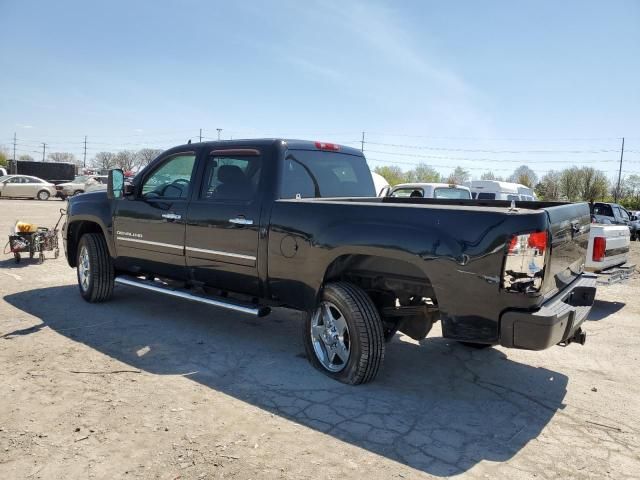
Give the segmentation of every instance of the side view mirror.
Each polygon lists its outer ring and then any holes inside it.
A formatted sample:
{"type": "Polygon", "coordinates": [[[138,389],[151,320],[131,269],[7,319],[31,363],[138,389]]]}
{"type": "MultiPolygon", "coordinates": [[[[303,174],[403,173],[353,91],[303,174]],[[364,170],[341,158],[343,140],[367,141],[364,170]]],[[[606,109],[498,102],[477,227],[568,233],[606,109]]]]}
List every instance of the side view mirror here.
{"type": "Polygon", "coordinates": [[[108,175],[107,188],[107,195],[110,200],[122,198],[124,194],[125,187],[124,178],[124,172],[120,169],[114,169],[109,171],[108,175]]]}

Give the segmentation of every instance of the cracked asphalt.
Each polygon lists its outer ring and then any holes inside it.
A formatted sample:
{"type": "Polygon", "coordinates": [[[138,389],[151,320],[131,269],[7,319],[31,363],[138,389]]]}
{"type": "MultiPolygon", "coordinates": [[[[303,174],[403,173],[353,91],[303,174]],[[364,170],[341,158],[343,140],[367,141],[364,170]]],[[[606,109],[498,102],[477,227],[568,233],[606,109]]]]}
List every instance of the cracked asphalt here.
{"type": "MultiPolygon", "coordinates": [[[[77,291],[74,272],[62,258],[39,265],[27,260],[17,266],[6,254],[0,264],[0,478],[150,478],[169,479],[236,478],[240,479],[397,478],[459,477],[464,478],[640,478],[640,385],[638,343],[640,339],[640,282],[637,276],[625,284],[600,288],[586,330],[588,334],[586,346],[554,347],[541,353],[501,349],[474,350],[441,338],[438,325],[422,343],[399,335],[389,344],[383,368],[374,383],[354,388],[339,384],[316,372],[306,361],[299,333],[301,320],[297,313],[280,309],[262,320],[118,286],[112,302],[95,306],[83,302],[77,291]]],[[[1,201],[0,231],[7,233],[17,217],[51,227],[63,202],[1,201]]],[[[640,260],[640,242],[635,242],[633,255],[640,260]]]]}

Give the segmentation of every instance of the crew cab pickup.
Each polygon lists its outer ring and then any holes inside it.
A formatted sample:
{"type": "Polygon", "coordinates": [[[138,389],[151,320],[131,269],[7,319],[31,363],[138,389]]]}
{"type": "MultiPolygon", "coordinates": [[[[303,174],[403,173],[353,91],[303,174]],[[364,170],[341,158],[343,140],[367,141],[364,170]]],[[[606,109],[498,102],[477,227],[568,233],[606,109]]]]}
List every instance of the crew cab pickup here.
{"type": "Polygon", "coordinates": [[[163,153],[127,184],[121,170],[110,171],[107,191],[87,193],[70,199],[63,235],[68,264],[76,268],[80,293],[89,303],[109,300],[117,283],[259,316],[266,315],[273,306],[293,308],[305,313],[302,336],[310,363],[330,377],[351,385],[373,380],[383,361],[386,342],[398,331],[422,340],[439,319],[444,336],[477,347],[498,345],[538,351],[557,344],[584,343],[582,325],[595,298],[595,278],[583,272],[590,225],[588,204],[398,197],[377,197],[366,159],[360,151],[335,144],[294,140],[271,139],[208,142],[178,146],[163,153]]]}

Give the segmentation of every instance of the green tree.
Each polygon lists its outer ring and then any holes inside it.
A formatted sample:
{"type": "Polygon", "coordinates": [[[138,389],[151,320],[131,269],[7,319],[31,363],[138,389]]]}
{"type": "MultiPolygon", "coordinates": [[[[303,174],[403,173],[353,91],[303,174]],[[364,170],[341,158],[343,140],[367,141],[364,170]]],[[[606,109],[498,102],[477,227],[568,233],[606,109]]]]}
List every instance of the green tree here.
{"type": "Polygon", "coordinates": [[[560,173],[559,183],[560,181],[560,192],[568,200],[573,202],[579,200],[581,193],[581,177],[580,170],[576,167],[572,167],[564,170],[560,173]]]}
{"type": "Polygon", "coordinates": [[[8,163],[8,156],[5,152],[0,150],[0,166],[2,167],[6,167],[8,163]]]}
{"type": "Polygon", "coordinates": [[[393,186],[401,183],[405,183],[406,178],[405,174],[399,167],[395,166],[376,166],[374,171],[385,178],[389,184],[389,185],[393,186]]]}
{"type": "Polygon", "coordinates": [[[34,161],[34,157],[30,156],[32,155],[24,154],[23,154],[18,157],[19,162],[20,161],[34,161]]]}
{"type": "Polygon", "coordinates": [[[536,195],[540,198],[546,201],[553,201],[562,199],[561,180],[561,173],[552,170],[545,174],[535,188],[536,195]]]}
{"type": "Polygon", "coordinates": [[[579,170],[579,183],[580,187],[579,192],[579,199],[586,201],[594,201],[604,199],[607,195],[609,188],[609,182],[605,174],[602,172],[590,167],[584,167],[579,170]]]}
{"type": "Polygon", "coordinates": [[[430,167],[425,164],[421,163],[416,166],[413,170],[406,172],[405,177],[405,182],[426,183],[430,183],[434,182],[437,183],[441,181],[441,175],[434,168],[430,167]]]}
{"type": "Polygon", "coordinates": [[[470,172],[461,167],[457,166],[447,179],[447,183],[456,184],[462,184],[470,179],[470,172]]]}
{"type": "Polygon", "coordinates": [[[101,169],[110,169],[115,167],[116,154],[112,152],[100,152],[96,154],[91,163],[94,168],[101,169]]]}

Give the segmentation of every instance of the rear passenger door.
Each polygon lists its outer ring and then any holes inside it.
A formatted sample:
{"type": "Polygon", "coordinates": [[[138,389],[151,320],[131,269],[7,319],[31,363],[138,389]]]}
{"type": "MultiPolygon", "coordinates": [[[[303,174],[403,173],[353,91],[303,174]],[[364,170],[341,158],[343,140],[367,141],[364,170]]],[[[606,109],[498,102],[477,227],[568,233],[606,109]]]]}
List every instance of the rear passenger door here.
{"type": "Polygon", "coordinates": [[[259,296],[258,263],[258,253],[261,207],[260,190],[259,186],[262,175],[262,154],[258,149],[216,149],[207,154],[202,172],[202,184],[189,206],[186,233],[186,261],[192,279],[212,287],[259,296]]]}

